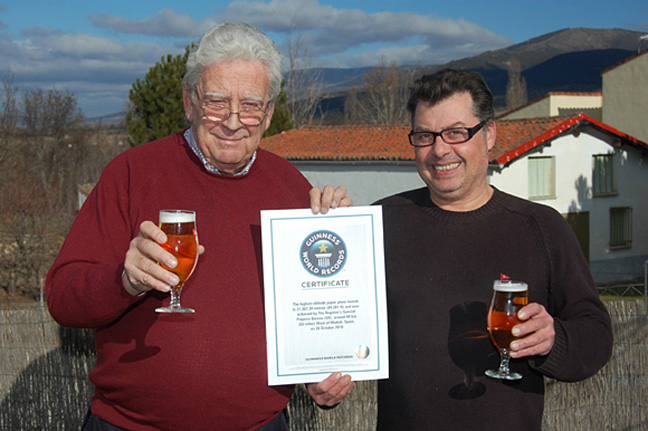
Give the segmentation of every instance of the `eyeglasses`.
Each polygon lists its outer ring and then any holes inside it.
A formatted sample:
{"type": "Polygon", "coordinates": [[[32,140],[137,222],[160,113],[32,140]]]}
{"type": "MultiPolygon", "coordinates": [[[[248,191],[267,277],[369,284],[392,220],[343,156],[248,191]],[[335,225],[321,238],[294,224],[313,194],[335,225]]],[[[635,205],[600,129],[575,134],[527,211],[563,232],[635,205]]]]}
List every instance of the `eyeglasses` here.
{"type": "Polygon", "coordinates": [[[233,114],[238,115],[239,121],[246,126],[259,126],[263,121],[267,115],[267,108],[260,103],[255,101],[243,101],[238,112],[233,112],[228,102],[222,101],[204,101],[200,103],[203,110],[203,118],[215,123],[220,123],[225,121],[233,114]]]}
{"type": "Polygon", "coordinates": [[[437,135],[447,144],[457,144],[466,142],[472,138],[489,120],[484,120],[475,126],[470,128],[462,127],[458,127],[446,129],[440,132],[426,131],[411,131],[408,135],[410,144],[415,147],[424,147],[434,145],[437,135]]]}

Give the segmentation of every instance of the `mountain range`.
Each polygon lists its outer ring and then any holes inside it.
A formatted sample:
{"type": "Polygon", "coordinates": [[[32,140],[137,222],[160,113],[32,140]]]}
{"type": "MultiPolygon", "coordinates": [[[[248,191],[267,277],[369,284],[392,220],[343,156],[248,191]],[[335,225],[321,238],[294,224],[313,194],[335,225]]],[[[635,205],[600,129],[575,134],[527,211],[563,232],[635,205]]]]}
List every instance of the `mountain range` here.
{"type": "MultiPolygon", "coordinates": [[[[442,64],[435,64],[432,59],[421,59],[422,66],[400,66],[409,69],[416,68],[419,75],[446,67],[474,70],[482,74],[493,93],[496,107],[502,109],[505,105],[505,96],[508,79],[508,64],[512,61],[519,62],[522,76],[526,81],[528,100],[534,100],[550,92],[600,92],[602,87],[601,72],[606,69],[633,55],[643,48],[648,48],[648,42],[644,41],[642,47],[640,37],[644,33],[622,29],[569,28],[542,35],[519,44],[442,64]]],[[[359,88],[364,84],[363,76],[370,71],[371,67],[338,69],[334,68],[314,68],[313,71],[319,75],[324,87],[324,99],[321,105],[324,111],[342,111],[344,104],[344,92],[351,88],[359,88]]],[[[101,118],[104,122],[111,123],[124,118],[122,113],[101,118]]]]}
{"type": "MultiPolygon", "coordinates": [[[[419,75],[446,67],[474,70],[482,74],[494,95],[495,105],[501,108],[505,105],[505,96],[508,79],[508,65],[512,60],[520,63],[522,77],[527,81],[527,92],[529,102],[550,92],[600,92],[602,87],[601,72],[636,53],[641,47],[639,38],[644,33],[622,29],[569,28],[546,34],[515,45],[438,65],[426,61],[422,58],[420,63],[428,65],[416,67],[419,75]]],[[[349,69],[316,69],[324,81],[328,109],[340,109],[343,104],[343,91],[353,87],[360,87],[363,83],[362,78],[371,68],[349,69]]]]}

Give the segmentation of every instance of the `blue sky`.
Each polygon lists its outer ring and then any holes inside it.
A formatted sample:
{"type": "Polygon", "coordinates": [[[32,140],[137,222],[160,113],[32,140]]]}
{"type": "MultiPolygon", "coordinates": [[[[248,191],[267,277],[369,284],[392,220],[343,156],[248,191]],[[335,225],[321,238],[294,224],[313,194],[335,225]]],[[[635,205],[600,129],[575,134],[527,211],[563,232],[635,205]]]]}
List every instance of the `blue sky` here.
{"type": "Polygon", "coordinates": [[[99,1],[89,0],[0,0],[0,64],[2,77],[13,76],[13,82],[20,90],[49,89],[69,90],[76,95],[80,107],[88,118],[124,111],[130,86],[164,55],[182,53],[185,47],[212,25],[227,20],[249,22],[265,32],[279,44],[286,58],[289,35],[301,37],[312,66],[339,67],[372,66],[384,61],[400,64],[439,64],[515,44],[556,30],[579,27],[598,28],[620,28],[648,33],[648,0],[548,0],[533,2],[514,0],[431,0],[425,1],[403,0],[263,0],[210,1],[122,0],[99,1]]]}

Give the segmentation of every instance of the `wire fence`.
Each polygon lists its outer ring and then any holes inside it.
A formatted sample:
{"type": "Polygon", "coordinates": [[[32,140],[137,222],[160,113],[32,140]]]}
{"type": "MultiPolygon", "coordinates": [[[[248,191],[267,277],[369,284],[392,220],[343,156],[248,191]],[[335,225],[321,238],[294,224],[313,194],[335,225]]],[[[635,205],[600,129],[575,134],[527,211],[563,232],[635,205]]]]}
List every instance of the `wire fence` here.
{"type": "Polygon", "coordinates": [[[615,300],[638,298],[642,298],[646,311],[648,311],[648,283],[644,282],[645,283],[619,283],[606,285],[597,287],[600,297],[614,298],[615,300]]]}
{"type": "MultiPolygon", "coordinates": [[[[78,430],[88,407],[93,390],[87,376],[95,360],[92,331],[64,328],[56,324],[45,309],[36,306],[0,308],[0,430],[24,431],[31,430],[78,430]]],[[[568,383],[546,379],[545,410],[543,418],[543,431],[571,431],[575,429],[633,431],[646,430],[648,422],[648,314],[642,299],[605,301],[611,316],[615,343],[612,358],[595,376],[582,382],[568,383]]],[[[315,406],[303,387],[299,385],[289,405],[291,431],[375,431],[377,407],[375,382],[358,382],[350,396],[336,409],[322,410],[315,406]]]]}

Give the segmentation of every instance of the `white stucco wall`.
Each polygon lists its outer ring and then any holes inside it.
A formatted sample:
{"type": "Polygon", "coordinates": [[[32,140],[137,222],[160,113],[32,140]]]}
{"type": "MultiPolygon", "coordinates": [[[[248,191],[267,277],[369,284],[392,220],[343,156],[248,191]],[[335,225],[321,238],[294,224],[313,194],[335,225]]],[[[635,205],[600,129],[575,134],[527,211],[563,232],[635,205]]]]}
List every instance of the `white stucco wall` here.
{"type": "MultiPolygon", "coordinates": [[[[550,206],[563,214],[588,211],[590,220],[590,263],[594,266],[616,259],[618,267],[632,265],[632,273],[642,274],[642,263],[648,256],[648,225],[645,221],[648,213],[648,200],[646,196],[648,189],[648,159],[642,159],[639,152],[635,150],[616,149],[601,139],[586,133],[582,133],[577,137],[570,135],[561,137],[552,142],[551,146],[527,154],[499,172],[491,172],[489,179],[490,183],[502,190],[528,200],[528,170],[529,156],[555,156],[556,194],[554,199],[536,201],[550,206]],[[614,196],[592,197],[592,155],[615,153],[614,179],[618,193],[614,196]],[[631,248],[609,249],[610,211],[612,207],[631,207],[633,212],[632,229],[633,242],[631,248]]],[[[627,268],[617,268],[619,272],[627,268]]]]}
{"type": "Polygon", "coordinates": [[[579,112],[591,112],[595,113],[602,108],[603,103],[601,94],[555,94],[550,96],[550,116],[567,115],[572,115],[579,112]]]}
{"type": "MultiPolygon", "coordinates": [[[[648,257],[648,223],[644,223],[648,212],[648,187],[648,159],[642,159],[638,151],[618,149],[608,144],[610,137],[593,132],[596,136],[582,132],[578,137],[570,135],[557,138],[550,146],[527,154],[499,172],[491,172],[489,179],[490,183],[502,190],[528,200],[528,156],[555,156],[556,194],[555,199],[536,201],[550,206],[563,214],[588,211],[590,220],[590,265],[597,281],[604,282],[609,280],[643,276],[643,263],[648,257]],[[609,249],[609,212],[611,207],[633,207],[633,247],[621,249],[609,249]],[[617,194],[613,196],[592,197],[592,155],[616,153],[614,170],[617,194]]],[[[291,161],[315,186],[322,187],[329,184],[334,186],[345,185],[356,206],[370,204],[381,198],[403,191],[423,187],[414,162],[329,162],[291,161]]]]}
{"type": "Polygon", "coordinates": [[[603,121],[608,124],[644,142],[648,142],[648,53],[645,53],[602,74],[602,83],[604,104],[603,109],[603,121]]]}
{"type": "Polygon", "coordinates": [[[368,205],[381,198],[403,191],[421,187],[425,185],[419,176],[414,162],[325,162],[291,161],[309,180],[313,186],[321,188],[329,184],[335,186],[344,185],[347,189],[347,194],[352,197],[355,205],[368,205]]]}
{"type": "Polygon", "coordinates": [[[498,119],[502,120],[506,120],[525,119],[532,118],[545,117],[550,116],[551,105],[550,104],[550,97],[544,97],[536,102],[520,108],[498,119]]]}
{"type": "Polygon", "coordinates": [[[530,118],[564,116],[574,116],[581,112],[595,119],[600,120],[602,116],[601,112],[603,100],[602,95],[598,94],[593,95],[587,94],[551,94],[533,103],[512,112],[500,118],[502,120],[526,119],[530,118]]]}

